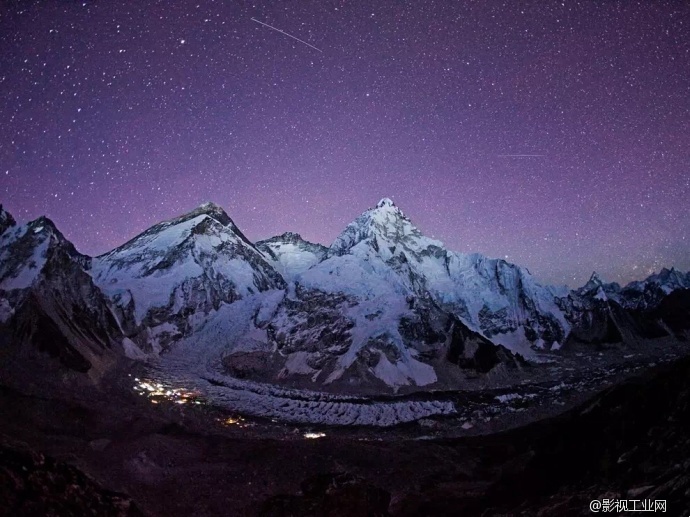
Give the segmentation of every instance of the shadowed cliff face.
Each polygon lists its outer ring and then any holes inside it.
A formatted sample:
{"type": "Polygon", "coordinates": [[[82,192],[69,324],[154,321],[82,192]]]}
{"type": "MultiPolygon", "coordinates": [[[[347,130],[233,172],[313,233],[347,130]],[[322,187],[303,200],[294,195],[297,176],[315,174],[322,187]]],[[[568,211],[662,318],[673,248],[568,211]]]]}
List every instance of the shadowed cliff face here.
{"type": "Polygon", "coordinates": [[[684,339],[685,332],[690,330],[690,289],[680,289],[673,292],[663,299],[659,306],[654,309],[651,316],[656,319],[661,321],[679,338],[684,339]]]}
{"type": "Polygon", "coordinates": [[[65,368],[65,372],[74,371],[86,374],[96,382],[120,355],[120,344],[123,337],[118,323],[110,310],[107,300],[86,271],[91,259],[81,254],[64,237],[48,218],[40,218],[22,227],[8,227],[0,240],[0,253],[4,259],[0,263],[0,300],[7,302],[9,308],[0,319],[0,348],[4,354],[2,370],[19,382],[39,381],[43,374],[37,373],[36,367],[53,359],[65,368]],[[17,373],[24,370],[26,374],[35,378],[24,379],[17,373]]]}

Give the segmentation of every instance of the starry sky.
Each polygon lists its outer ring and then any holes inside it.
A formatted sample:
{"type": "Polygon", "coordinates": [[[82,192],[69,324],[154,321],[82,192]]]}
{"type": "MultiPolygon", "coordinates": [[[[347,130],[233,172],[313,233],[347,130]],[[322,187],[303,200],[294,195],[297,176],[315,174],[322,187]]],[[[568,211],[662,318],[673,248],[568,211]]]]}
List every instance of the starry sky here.
{"type": "Polygon", "coordinates": [[[330,244],[345,226],[382,197],[391,197],[424,233],[443,241],[449,249],[504,258],[524,266],[544,282],[581,286],[595,269],[607,280],[623,282],[644,277],[665,265],[690,270],[690,3],[677,1],[508,1],[420,2],[168,0],[139,1],[5,0],[0,5],[0,201],[21,222],[47,214],[82,253],[97,254],[110,250],[156,222],[183,213],[209,199],[221,205],[250,239],[256,240],[291,230],[312,241],[330,244]]]}

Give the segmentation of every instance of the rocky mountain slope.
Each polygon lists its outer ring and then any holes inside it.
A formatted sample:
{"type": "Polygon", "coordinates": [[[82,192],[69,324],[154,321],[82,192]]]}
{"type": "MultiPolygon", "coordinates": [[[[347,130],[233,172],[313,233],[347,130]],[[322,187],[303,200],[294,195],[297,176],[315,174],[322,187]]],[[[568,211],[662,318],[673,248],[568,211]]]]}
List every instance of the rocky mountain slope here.
{"type": "Polygon", "coordinates": [[[309,242],[305,240],[297,233],[288,232],[265,240],[257,241],[256,246],[264,255],[275,269],[281,273],[286,280],[291,280],[324,259],[328,252],[328,248],[322,245],[309,242]]]}
{"type": "Polygon", "coordinates": [[[103,358],[124,353],[132,358],[174,357],[178,370],[201,368],[209,375],[221,372],[247,380],[284,384],[293,388],[318,387],[357,392],[419,388],[453,389],[472,377],[500,378],[545,351],[555,352],[575,346],[598,346],[666,336],[686,337],[690,275],[671,269],[624,287],[602,282],[595,274],[584,287],[573,291],[541,285],[527,270],[503,260],[449,251],[438,241],[424,236],[392,201],[386,198],[356,218],[327,248],[288,233],[252,244],[219,206],[207,202],[185,215],[157,224],[109,253],[93,258],[79,254],[46,217],[18,227],[10,214],[0,209],[0,315],[3,339],[19,349],[48,351],[73,370],[98,372],[103,358]]]}
{"type": "Polygon", "coordinates": [[[1,368],[6,371],[29,371],[47,356],[55,358],[67,369],[85,373],[97,381],[116,360],[123,346],[128,346],[117,320],[111,311],[107,299],[96,285],[88,272],[91,259],[77,252],[73,245],[61,234],[49,219],[41,217],[25,225],[17,225],[12,217],[0,207],[1,234],[0,239],[0,338],[5,352],[1,368]]]}
{"type": "Polygon", "coordinates": [[[687,328],[683,318],[679,316],[690,309],[685,292],[690,294],[690,277],[673,270],[664,269],[658,274],[652,275],[643,281],[636,281],[622,288],[616,283],[605,284],[595,272],[584,286],[557,300],[572,328],[568,342],[572,344],[584,343],[597,345],[617,343],[635,343],[641,340],[672,336],[684,339],[684,332],[687,328]]]}
{"type": "Polygon", "coordinates": [[[358,384],[363,380],[390,386],[416,385],[423,386],[445,381],[451,384],[460,376],[456,366],[461,365],[474,372],[484,350],[490,350],[491,364],[487,371],[500,364],[514,367],[519,361],[500,345],[500,340],[487,340],[508,329],[514,331],[532,316],[535,323],[529,329],[551,328],[563,334],[558,322],[541,307],[555,304],[553,293],[540,287],[522,270],[477,256],[466,257],[446,251],[440,242],[425,237],[389,199],[384,199],[345,228],[330,247],[324,259],[294,277],[295,287],[279,307],[269,327],[276,348],[289,356],[283,373],[310,375],[324,383],[358,384]]]}
{"type": "Polygon", "coordinates": [[[176,339],[188,335],[207,314],[246,296],[272,289],[283,289],[286,285],[282,277],[256,248],[241,232],[221,208],[211,203],[207,203],[182,216],[157,224],[118,248],[93,260],[91,270],[94,280],[111,300],[127,334],[146,352],[158,353],[176,339]]]}

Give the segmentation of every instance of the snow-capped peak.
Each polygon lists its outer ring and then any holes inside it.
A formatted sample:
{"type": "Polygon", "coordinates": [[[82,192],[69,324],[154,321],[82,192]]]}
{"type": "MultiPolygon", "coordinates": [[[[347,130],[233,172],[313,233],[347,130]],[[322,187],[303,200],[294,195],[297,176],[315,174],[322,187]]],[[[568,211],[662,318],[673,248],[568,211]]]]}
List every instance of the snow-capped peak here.
{"type": "Polygon", "coordinates": [[[298,233],[288,231],[282,234],[278,235],[256,242],[257,247],[258,245],[264,243],[289,243],[296,244],[303,243],[312,244],[307,241],[303,239],[301,235],[298,233]]]}
{"type": "Polygon", "coordinates": [[[671,267],[671,269],[663,268],[660,272],[655,278],[660,284],[683,285],[685,280],[683,273],[675,269],[675,267],[671,267]]]}
{"type": "Polygon", "coordinates": [[[594,271],[585,285],[578,289],[577,291],[581,293],[596,293],[601,288],[605,285],[596,271],[594,271]]]}
{"type": "Polygon", "coordinates": [[[681,288],[690,288],[689,277],[672,267],[671,269],[663,268],[658,274],[653,274],[643,281],[629,284],[630,287],[643,289],[645,287],[655,285],[662,289],[667,294],[676,289],[681,288]]]}
{"type": "Polygon", "coordinates": [[[240,239],[247,247],[254,248],[254,246],[239,229],[228,215],[218,204],[206,202],[189,212],[154,225],[121,246],[105,255],[114,256],[127,250],[131,250],[152,245],[161,252],[180,246],[191,237],[204,234],[209,236],[216,235],[220,233],[240,239]]]}
{"type": "Polygon", "coordinates": [[[216,204],[209,201],[210,202],[205,202],[198,206],[198,207],[182,217],[186,219],[192,218],[201,215],[207,215],[213,218],[225,226],[232,224],[235,225],[223,208],[216,204]]]}
{"type": "Polygon", "coordinates": [[[396,206],[393,201],[389,198],[385,198],[381,199],[376,206],[376,208],[392,207],[396,206]]]}
{"type": "Polygon", "coordinates": [[[620,290],[620,286],[615,283],[605,283],[595,270],[585,285],[575,291],[578,295],[583,296],[592,297],[598,300],[604,301],[612,299],[617,300],[617,294],[620,290]]]}
{"type": "Polygon", "coordinates": [[[59,246],[65,249],[69,255],[85,263],[87,262],[88,257],[78,252],[74,246],[60,231],[52,220],[45,216],[40,216],[25,225],[26,229],[26,233],[30,233],[40,240],[46,240],[52,246],[59,246]]]}
{"type": "Polygon", "coordinates": [[[0,292],[4,290],[21,289],[28,287],[38,278],[47,261],[60,257],[58,260],[71,260],[83,267],[87,267],[90,262],[90,258],[80,254],[74,247],[62,234],[48,217],[42,216],[23,225],[12,224],[0,237],[0,292]]]}
{"type": "Polygon", "coordinates": [[[186,312],[202,314],[217,309],[221,303],[228,303],[256,293],[285,286],[284,279],[236,226],[222,208],[212,203],[205,203],[188,213],[153,226],[121,246],[95,260],[92,271],[95,280],[102,290],[125,310],[129,310],[138,326],[146,317],[158,319],[162,313],[172,317],[186,312]],[[133,300],[133,312],[128,308],[129,300],[133,300]]]}
{"type": "Polygon", "coordinates": [[[330,247],[330,254],[335,255],[342,255],[362,241],[368,241],[373,247],[378,248],[379,246],[394,247],[401,244],[408,249],[419,251],[432,246],[443,247],[442,243],[424,236],[389,198],[384,198],[373,208],[366,211],[346,227],[330,247]]]}
{"type": "Polygon", "coordinates": [[[325,246],[304,240],[299,234],[292,232],[286,232],[280,235],[256,242],[256,248],[261,251],[270,264],[288,280],[294,278],[322,260],[326,257],[328,250],[325,246]]]}

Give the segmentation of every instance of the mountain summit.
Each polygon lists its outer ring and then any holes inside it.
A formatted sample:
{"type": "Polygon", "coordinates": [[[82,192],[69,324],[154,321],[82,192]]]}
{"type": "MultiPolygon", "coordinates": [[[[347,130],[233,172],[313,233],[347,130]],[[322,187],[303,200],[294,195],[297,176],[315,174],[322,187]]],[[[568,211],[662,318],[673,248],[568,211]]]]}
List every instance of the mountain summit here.
{"type": "Polygon", "coordinates": [[[335,240],[330,247],[329,254],[334,255],[343,255],[363,241],[389,258],[395,247],[401,246],[415,252],[420,252],[430,246],[443,247],[442,243],[424,236],[389,198],[383,198],[375,207],[366,211],[347,226],[335,240]]]}
{"type": "Polygon", "coordinates": [[[17,372],[26,369],[30,375],[50,375],[51,368],[45,368],[46,355],[55,358],[66,368],[86,373],[94,380],[98,379],[118,355],[114,348],[120,350],[124,344],[123,337],[104,296],[87,271],[92,258],[80,254],[47,217],[42,216],[25,224],[17,225],[10,214],[0,209],[0,256],[0,342],[9,345],[4,351],[0,374],[4,379],[5,371],[17,372]]]}
{"type": "Polygon", "coordinates": [[[389,198],[383,198],[377,203],[376,208],[392,207],[396,206],[393,201],[389,198]]]}
{"type": "Polygon", "coordinates": [[[203,314],[219,308],[221,303],[231,303],[246,296],[271,289],[280,289],[286,287],[283,278],[236,226],[222,208],[212,203],[205,203],[192,211],[170,220],[155,225],[116,249],[95,259],[92,271],[97,282],[116,304],[129,328],[147,332],[155,325],[176,321],[170,328],[180,332],[186,327],[185,318],[193,313],[203,314]]]}
{"type": "Polygon", "coordinates": [[[184,218],[192,218],[201,215],[207,215],[213,218],[222,224],[227,226],[230,225],[234,225],[234,223],[222,207],[212,202],[208,201],[201,204],[197,208],[182,216],[184,218]]]}

